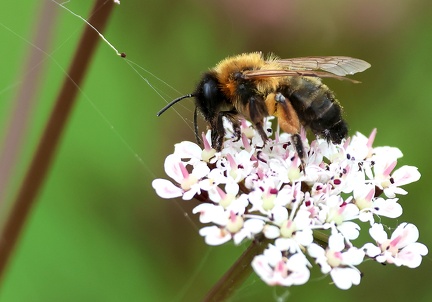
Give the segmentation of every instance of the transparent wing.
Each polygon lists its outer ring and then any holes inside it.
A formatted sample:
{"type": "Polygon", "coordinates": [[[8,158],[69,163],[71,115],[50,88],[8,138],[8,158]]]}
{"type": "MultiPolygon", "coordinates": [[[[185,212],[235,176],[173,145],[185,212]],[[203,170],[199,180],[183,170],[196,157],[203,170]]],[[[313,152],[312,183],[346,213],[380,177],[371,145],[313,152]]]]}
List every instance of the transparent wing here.
{"type": "Polygon", "coordinates": [[[310,70],[308,71],[317,70],[321,70],[340,76],[351,75],[356,73],[361,72],[367,69],[371,66],[368,62],[360,59],[342,56],[328,56],[326,57],[305,57],[288,59],[284,59],[276,60],[276,62],[280,64],[289,70],[297,71],[302,70],[310,70]]]}
{"type": "Polygon", "coordinates": [[[354,83],[360,83],[360,82],[346,77],[337,75],[333,73],[324,71],[304,70],[248,70],[243,72],[243,79],[251,79],[271,77],[295,76],[305,76],[325,78],[333,78],[341,80],[345,80],[350,81],[354,83]]]}

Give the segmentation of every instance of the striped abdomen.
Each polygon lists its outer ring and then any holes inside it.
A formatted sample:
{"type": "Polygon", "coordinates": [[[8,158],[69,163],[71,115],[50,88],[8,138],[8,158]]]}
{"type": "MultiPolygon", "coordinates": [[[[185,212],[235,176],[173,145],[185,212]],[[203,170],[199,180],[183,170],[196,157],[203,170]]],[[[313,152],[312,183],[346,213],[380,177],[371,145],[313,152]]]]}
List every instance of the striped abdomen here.
{"type": "Polygon", "coordinates": [[[280,91],[291,103],[297,113],[302,125],[310,129],[315,134],[335,143],[340,143],[342,139],[346,137],[348,131],[346,122],[342,119],[342,109],[334,95],[326,85],[322,84],[320,80],[316,78],[298,77],[288,77],[284,85],[280,87],[280,91]]]}

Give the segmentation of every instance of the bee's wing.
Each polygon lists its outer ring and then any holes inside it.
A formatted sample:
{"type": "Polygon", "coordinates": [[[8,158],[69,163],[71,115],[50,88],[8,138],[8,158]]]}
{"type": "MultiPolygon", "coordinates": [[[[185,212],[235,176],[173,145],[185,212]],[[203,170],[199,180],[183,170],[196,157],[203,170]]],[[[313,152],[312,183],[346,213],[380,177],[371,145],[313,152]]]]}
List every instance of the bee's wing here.
{"type": "Polygon", "coordinates": [[[367,69],[371,66],[368,62],[360,59],[342,56],[329,56],[325,57],[304,57],[288,59],[281,59],[275,61],[288,70],[310,70],[308,71],[317,70],[321,70],[340,76],[351,75],[356,73],[361,72],[367,69]]]}
{"type": "Polygon", "coordinates": [[[336,75],[336,74],[324,71],[304,70],[279,70],[276,69],[272,70],[248,70],[243,72],[243,79],[251,79],[271,77],[297,76],[305,76],[325,78],[333,78],[341,80],[345,80],[350,81],[354,83],[358,83],[360,82],[343,76],[336,75]]]}

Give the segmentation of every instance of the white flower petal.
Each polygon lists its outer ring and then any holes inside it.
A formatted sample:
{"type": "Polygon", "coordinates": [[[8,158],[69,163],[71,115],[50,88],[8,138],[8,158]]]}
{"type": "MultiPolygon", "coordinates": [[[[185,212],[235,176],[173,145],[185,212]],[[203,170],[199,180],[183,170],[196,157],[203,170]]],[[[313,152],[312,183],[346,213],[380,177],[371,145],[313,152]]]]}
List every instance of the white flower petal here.
{"type": "Polygon", "coordinates": [[[337,267],[339,268],[334,268],[330,273],[332,279],[337,287],[344,290],[350,289],[352,285],[357,285],[361,282],[361,277],[360,272],[352,268],[345,268],[337,267]]]}
{"type": "Polygon", "coordinates": [[[309,245],[313,242],[313,231],[310,229],[303,229],[305,230],[297,231],[295,236],[295,240],[304,247],[306,247],[309,245]]]}
{"type": "Polygon", "coordinates": [[[409,244],[417,241],[419,237],[419,232],[416,226],[412,224],[409,224],[404,222],[399,225],[393,233],[391,237],[391,240],[395,240],[397,237],[398,241],[397,247],[401,248],[402,247],[406,246],[409,244]]]}
{"type": "Polygon", "coordinates": [[[277,206],[276,206],[272,209],[271,214],[273,219],[276,224],[280,224],[282,222],[287,220],[288,218],[288,211],[285,207],[277,206]]]}
{"type": "Polygon", "coordinates": [[[418,171],[418,167],[408,166],[405,165],[395,171],[392,175],[392,176],[396,184],[399,186],[411,183],[419,180],[421,176],[421,175],[418,171]]]}
{"type": "Polygon", "coordinates": [[[421,263],[422,259],[422,256],[424,256],[428,253],[428,249],[427,248],[424,244],[418,243],[413,243],[406,247],[401,250],[398,254],[398,258],[402,261],[402,265],[404,265],[410,268],[414,268],[418,267],[421,263]]]}
{"type": "Polygon", "coordinates": [[[364,258],[365,254],[365,253],[362,249],[358,249],[354,247],[352,247],[342,254],[342,264],[349,265],[357,265],[361,264],[364,258]]]}
{"type": "Polygon", "coordinates": [[[309,228],[311,224],[310,213],[309,211],[303,209],[299,209],[301,210],[297,211],[296,215],[294,219],[296,226],[297,229],[300,230],[304,229],[309,228]]]}
{"type": "Polygon", "coordinates": [[[374,208],[378,210],[376,210],[376,214],[387,217],[392,218],[396,218],[402,215],[403,209],[402,211],[402,206],[397,202],[398,200],[397,198],[393,199],[388,199],[386,200],[382,198],[378,198],[374,203],[374,208]]]}
{"type": "Polygon", "coordinates": [[[312,243],[312,244],[308,246],[308,253],[311,257],[316,258],[324,257],[325,253],[325,250],[321,247],[318,245],[314,243],[312,243]]]}
{"type": "Polygon", "coordinates": [[[253,260],[251,264],[251,265],[255,272],[266,284],[271,285],[273,284],[273,278],[272,280],[273,272],[273,268],[269,265],[268,261],[264,255],[257,255],[253,260]]]}
{"type": "Polygon", "coordinates": [[[340,233],[336,233],[329,236],[329,243],[328,245],[331,250],[336,251],[341,251],[345,248],[345,244],[343,235],[340,233]]]}
{"type": "Polygon", "coordinates": [[[263,221],[259,219],[247,219],[244,224],[244,228],[250,231],[251,233],[256,234],[257,234],[262,231],[265,224],[264,221],[263,221]]]}
{"type": "Polygon", "coordinates": [[[184,191],[180,188],[176,186],[171,182],[167,180],[163,179],[156,179],[152,181],[152,186],[156,191],[157,195],[162,198],[174,198],[182,196],[183,192],[184,191]]]}
{"type": "Polygon", "coordinates": [[[401,158],[403,155],[400,149],[399,149],[395,147],[390,147],[387,146],[383,147],[375,147],[374,149],[374,153],[375,153],[377,157],[383,157],[395,159],[401,158]]]}
{"type": "Polygon", "coordinates": [[[225,189],[226,193],[232,194],[236,196],[239,191],[239,185],[235,182],[229,182],[225,185],[225,189]]]}
{"type": "Polygon", "coordinates": [[[373,217],[373,213],[371,211],[367,210],[368,211],[361,211],[359,215],[359,220],[362,222],[370,222],[371,224],[371,226],[374,222],[373,217]]]}
{"type": "Polygon", "coordinates": [[[220,216],[224,216],[224,211],[222,207],[220,206],[215,205],[207,203],[202,203],[195,207],[192,211],[193,215],[199,213],[200,215],[199,219],[201,223],[208,223],[218,221],[220,216]]]}
{"type": "Polygon", "coordinates": [[[220,245],[230,240],[231,238],[231,234],[223,229],[216,226],[211,226],[207,227],[201,228],[199,232],[201,236],[205,237],[205,242],[210,245],[220,245]]]}
{"type": "Polygon", "coordinates": [[[195,164],[193,170],[191,174],[195,176],[196,178],[200,179],[206,176],[211,171],[205,162],[199,162],[195,164]]]}
{"type": "Polygon", "coordinates": [[[377,242],[381,243],[385,241],[388,237],[386,232],[385,232],[382,224],[377,224],[376,222],[369,230],[369,232],[372,238],[376,240],[377,242]]]}
{"type": "Polygon", "coordinates": [[[381,249],[377,246],[371,243],[367,243],[361,248],[365,250],[367,256],[372,257],[370,258],[375,258],[377,256],[381,253],[381,249]]]}
{"type": "Polygon", "coordinates": [[[166,174],[173,179],[178,183],[180,183],[184,178],[179,164],[181,163],[181,159],[175,155],[173,154],[172,154],[166,157],[164,164],[164,169],[166,174]]]}
{"type": "Polygon", "coordinates": [[[265,225],[263,229],[263,234],[264,234],[266,238],[270,239],[274,239],[278,237],[279,237],[280,233],[280,228],[272,225],[265,225]]]}
{"type": "Polygon", "coordinates": [[[290,238],[277,238],[275,241],[275,246],[281,251],[287,251],[290,253],[295,253],[300,251],[300,249],[299,245],[294,239],[290,238]]]}
{"type": "Polygon", "coordinates": [[[191,189],[183,193],[183,200],[191,200],[199,191],[200,190],[199,185],[194,185],[191,189]]]}
{"type": "Polygon", "coordinates": [[[188,141],[184,141],[182,142],[174,145],[174,154],[178,156],[178,158],[182,158],[195,159],[199,160],[201,159],[202,149],[196,144],[188,141]]]}
{"type": "Polygon", "coordinates": [[[337,229],[342,233],[345,238],[349,240],[353,240],[357,239],[360,233],[360,226],[357,224],[353,222],[347,221],[338,226],[337,229]]]}

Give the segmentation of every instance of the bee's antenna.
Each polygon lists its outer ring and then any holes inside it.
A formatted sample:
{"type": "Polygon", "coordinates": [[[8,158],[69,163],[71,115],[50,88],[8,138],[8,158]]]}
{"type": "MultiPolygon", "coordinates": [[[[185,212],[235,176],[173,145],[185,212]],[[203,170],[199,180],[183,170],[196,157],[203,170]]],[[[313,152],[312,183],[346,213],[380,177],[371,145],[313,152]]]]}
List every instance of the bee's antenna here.
{"type": "Polygon", "coordinates": [[[175,104],[181,100],[186,98],[190,98],[196,96],[193,94],[187,94],[187,95],[180,97],[176,99],[175,99],[169,103],[162,109],[157,113],[157,116],[159,116],[165,112],[168,109],[175,104]]]}

